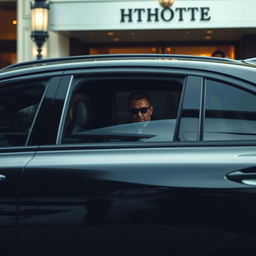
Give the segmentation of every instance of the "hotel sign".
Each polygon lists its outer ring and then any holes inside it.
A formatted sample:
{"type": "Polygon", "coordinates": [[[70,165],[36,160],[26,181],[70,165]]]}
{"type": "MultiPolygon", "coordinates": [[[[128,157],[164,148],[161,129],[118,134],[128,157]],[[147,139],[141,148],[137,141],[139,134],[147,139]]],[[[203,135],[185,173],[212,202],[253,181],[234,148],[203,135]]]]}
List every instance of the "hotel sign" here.
{"type": "Polygon", "coordinates": [[[124,30],[185,29],[247,28],[256,28],[256,17],[255,13],[256,7],[256,0],[192,0],[175,1],[171,8],[162,8],[159,4],[157,0],[103,0],[81,0],[77,1],[67,0],[50,0],[50,30],[55,31],[101,31],[124,30]]]}
{"type": "Polygon", "coordinates": [[[188,21],[211,21],[210,11],[210,7],[186,7],[188,8],[182,7],[177,7],[173,9],[169,8],[158,9],[160,8],[129,8],[125,9],[125,8],[120,9],[120,23],[147,22],[151,23],[154,22],[170,22],[174,20],[181,22],[188,21]]]}

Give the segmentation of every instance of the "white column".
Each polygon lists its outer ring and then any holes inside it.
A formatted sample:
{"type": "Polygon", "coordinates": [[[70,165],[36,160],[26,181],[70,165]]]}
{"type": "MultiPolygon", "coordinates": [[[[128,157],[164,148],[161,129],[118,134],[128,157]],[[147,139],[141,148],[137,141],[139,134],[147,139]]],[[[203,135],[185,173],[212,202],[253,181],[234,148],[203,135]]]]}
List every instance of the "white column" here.
{"type": "Polygon", "coordinates": [[[48,53],[47,57],[49,58],[53,58],[65,56],[69,56],[69,38],[63,35],[58,32],[54,32],[50,31],[49,33],[48,46],[48,53]]]}
{"type": "Polygon", "coordinates": [[[17,19],[18,23],[17,30],[17,62],[28,61],[33,60],[34,58],[32,54],[32,48],[35,48],[34,44],[31,39],[30,36],[31,31],[30,16],[31,11],[30,8],[30,0],[17,0],[17,19]]]}

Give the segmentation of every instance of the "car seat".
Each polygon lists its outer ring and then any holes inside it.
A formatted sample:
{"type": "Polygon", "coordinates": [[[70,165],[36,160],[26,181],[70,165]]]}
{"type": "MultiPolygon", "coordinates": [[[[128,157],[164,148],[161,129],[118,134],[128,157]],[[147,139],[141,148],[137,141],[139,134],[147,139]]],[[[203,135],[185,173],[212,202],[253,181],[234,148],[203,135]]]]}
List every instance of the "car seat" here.
{"type": "Polygon", "coordinates": [[[77,99],[75,103],[73,109],[73,114],[74,112],[71,122],[71,126],[70,133],[76,133],[81,131],[90,129],[93,127],[94,121],[94,116],[92,108],[89,102],[90,101],[88,101],[84,99],[77,99]]]}

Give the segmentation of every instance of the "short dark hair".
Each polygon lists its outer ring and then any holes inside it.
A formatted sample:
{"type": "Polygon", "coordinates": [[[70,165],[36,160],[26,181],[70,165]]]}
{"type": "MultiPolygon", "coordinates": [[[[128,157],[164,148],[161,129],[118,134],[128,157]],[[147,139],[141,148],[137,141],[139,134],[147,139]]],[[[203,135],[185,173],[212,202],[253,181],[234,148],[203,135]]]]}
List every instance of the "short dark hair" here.
{"type": "Polygon", "coordinates": [[[225,55],[222,51],[218,50],[214,52],[213,52],[211,56],[213,57],[217,55],[221,55],[224,59],[225,57],[225,55]]]}
{"type": "Polygon", "coordinates": [[[146,92],[142,91],[135,91],[137,92],[133,92],[129,95],[128,100],[128,105],[130,105],[130,102],[134,100],[139,100],[145,98],[146,98],[149,104],[151,105],[151,101],[149,96],[146,92]]]}

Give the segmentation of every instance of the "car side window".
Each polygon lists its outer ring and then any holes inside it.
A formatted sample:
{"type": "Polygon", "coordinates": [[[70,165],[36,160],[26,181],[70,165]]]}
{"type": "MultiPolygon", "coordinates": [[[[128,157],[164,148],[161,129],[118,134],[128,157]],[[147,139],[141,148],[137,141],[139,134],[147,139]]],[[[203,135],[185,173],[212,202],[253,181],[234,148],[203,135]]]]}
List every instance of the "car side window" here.
{"type": "Polygon", "coordinates": [[[120,77],[99,79],[94,78],[88,79],[77,79],[71,96],[67,113],[64,135],[62,142],[63,144],[76,143],[134,142],[169,142],[173,140],[176,123],[178,109],[179,107],[184,78],[182,77],[156,77],[136,76],[136,78],[124,76],[118,76],[120,77]],[[149,100],[139,105],[130,106],[129,101],[132,94],[143,94],[149,100]],[[150,115],[150,120],[145,119],[137,120],[131,115],[150,115]]]}
{"type": "Polygon", "coordinates": [[[26,143],[30,130],[32,124],[45,88],[45,82],[42,81],[40,82],[23,81],[19,83],[7,84],[0,85],[0,147],[22,146],[26,145],[26,143]]]}
{"type": "Polygon", "coordinates": [[[206,91],[205,114],[204,127],[203,140],[252,140],[256,139],[256,97],[255,93],[221,82],[210,79],[206,81],[206,91]]]}

